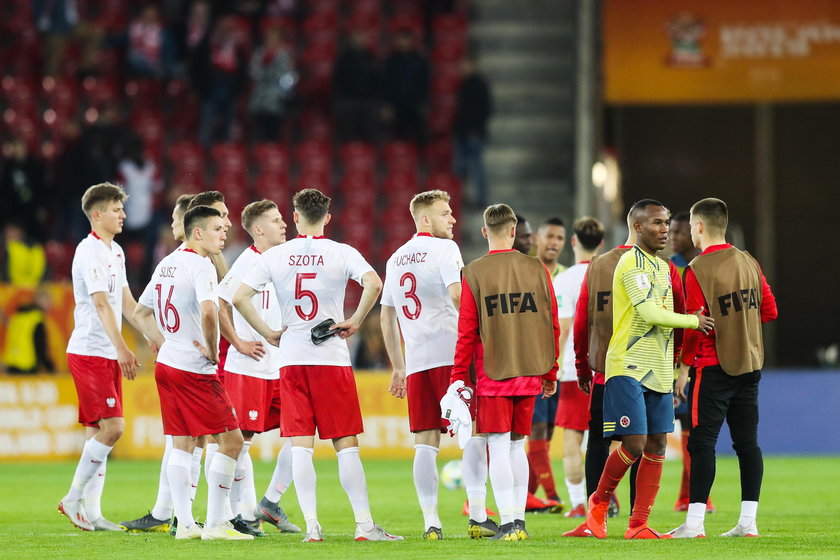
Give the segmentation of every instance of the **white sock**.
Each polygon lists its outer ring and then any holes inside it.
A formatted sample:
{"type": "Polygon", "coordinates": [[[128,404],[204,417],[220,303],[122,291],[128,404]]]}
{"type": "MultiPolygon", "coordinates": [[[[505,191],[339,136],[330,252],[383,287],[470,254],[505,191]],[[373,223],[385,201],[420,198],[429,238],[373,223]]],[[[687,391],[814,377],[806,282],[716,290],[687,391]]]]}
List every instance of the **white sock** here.
{"type": "Polygon", "coordinates": [[[706,508],[706,503],[689,503],[685,524],[686,528],[694,530],[703,526],[706,508]]]}
{"type": "Polygon", "coordinates": [[[158,492],[156,501],[151,513],[154,518],[160,520],[168,520],[172,517],[173,511],[173,502],[168,480],[168,463],[169,455],[173,447],[173,437],[170,435],[165,435],[165,447],[160,470],[158,492]]]}
{"type": "Polygon", "coordinates": [[[511,464],[511,447],[510,432],[501,434],[497,433],[488,435],[489,475],[497,507],[498,507],[502,525],[513,522],[518,511],[514,488],[514,476],[511,464]]]}
{"type": "Polygon", "coordinates": [[[236,460],[222,453],[216,452],[209,469],[209,476],[207,476],[208,486],[207,523],[210,527],[218,526],[230,520],[228,513],[229,509],[230,491],[232,486],[236,464],[236,460]]]}
{"type": "Polygon", "coordinates": [[[757,516],[758,501],[741,501],[741,511],[738,524],[744,527],[749,527],[753,523],[754,523],[757,516]]]}
{"type": "Polygon", "coordinates": [[[347,494],[354,512],[356,524],[360,526],[362,530],[369,531],[373,529],[373,522],[370,509],[365,475],[360,458],[358,447],[350,447],[337,452],[339,476],[341,484],[347,494]]]}
{"type": "Polygon", "coordinates": [[[288,488],[292,481],[292,448],[290,440],[286,442],[278,453],[275,467],[270,484],[265,493],[265,498],[272,503],[277,503],[281,500],[282,495],[288,488]]]}
{"type": "Polygon", "coordinates": [[[207,443],[205,448],[204,469],[205,479],[209,481],[209,469],[212,462],[213,457],[218,450],[219,446],[217,443],[207,443]]]}
{"type": "Polygon", "coordinates": [[[186,528],[192,526],[194,520],[192,512],[192,501],[190,497],[192,456],[189,452],[173,448],[169,453],[167,467],[167,475],[175,516],[180,524],[186,528]]]}
{"type": "Polygon", "coordinates": [[[253,513],[256,503],[251,503],[250,497],[255,495],[254,485],[253,466],[249,453],[252,441],[245,441],[237,460],[233,484],[230,495],[231,506],[234,516],[238,514],[247,520],[255,520],[253,513]]]}
{"type": "Polygon", "coordinates": [[[107,460],[102,462],[101,466],[94,476],[87,485],[84,492],[84,500],[85,510],[88,520],[92,522],[102,517],[101,506],[101,498],[105,481],[107,460]]]}
{"type": "Polygon", "coordinates": [[[513,477],[513,486],[516,508],[515,519],[521,520],[525,520],[525,512],[528,489],[529,475],[529,465],[525,448],[525,438],[517,440],[511,440],[511,444],[510,458],[513,477]]]}
{"type": "Polygon", "coordinates": [[[572,509],[580,505],[584,505],[587,501],[585,478],[578,483],[573,483],[567,477],[565,481],[569,495],[572,509]]]}
{"type": "Polygon", "coordinates": [[[463,451],[462,464],[462,475],[468,498],[470,519],[480,523],[487,520],[486,509],[486,484],[488,475],[487,464],[487,440],[482,437],[474,436],[467,443],[463,451]]]}
{"type": "Polygon", "coordinates": [[[192,454],[191,475],[191,500],[194,502],[199,482],[201,478],[201,464],[204,448],[202,447],[195,447],[192,454]]]}
{"type": "Polygon", "coordinates": [[[312,458],[314,449],[295,446],[291,448],[293,477],[300,508],[305,520],[308,532],[318,525],[316,491],[317,478],[312,458]]]}
{"type": "Polygon", "coordinates": [[[253,464],[250,455],[247,457],[250,476],[249,475],[250,482],[244,486],[240,501],[242,509],[241,514],[244,519],[250,521],[257,520],[254,513],[257,505],[257,499],[253,473],[253,464]]]}
{"type": "Polygon", "coordinates": [[[441,528],[442,524],[437,512],[438,496],[438,474],[436,464],[436,458],[439,451],[437,447],[421,444],[414,445],[415,452],[413,470],[414,482],[426,529],[433,527],[441,528]]]}
{"type": "Polygon", "coordinates": [[[86,441],[72,481],[70,490],[65,498],[69,501],[76,501],[82,499],[87,485],[99,470],[103,463],[105,463],[112,447],[101,443],[92,436],[86,441]]]}

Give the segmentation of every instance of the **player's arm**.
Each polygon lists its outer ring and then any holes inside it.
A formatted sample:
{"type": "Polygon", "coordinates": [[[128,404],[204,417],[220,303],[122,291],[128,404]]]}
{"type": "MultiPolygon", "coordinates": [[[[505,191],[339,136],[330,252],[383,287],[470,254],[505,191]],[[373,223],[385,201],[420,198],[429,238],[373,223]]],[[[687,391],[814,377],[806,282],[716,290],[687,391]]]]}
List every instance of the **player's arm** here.
{"type": "Polygon", "coordinates": [[[132,323],[154,347],[153,349],[157,352],[164,343],[164,339],[155,321],[153,309],[148,307],[141,303],[137,303],[134,307],[132,318],[132,323]]]}
{"type": "Polygon", "coordinates": [[[211,300],[205,300],[200,302],[200,320],[202,333],[204,337],[203,344],[197,340],[192,342],[209,361],[217,365],[219,361],[219,347],[218,349],[219,333],[218,309],[215,302],[211,300]]]}
{"type": "Polygon", "coordinates": [[[662,327],[695,329],[705,333],[709,332],[713,327],[714,322],[712,318],[702,315],[702,310],[698,310],[696,314],[688,315],[675,313],[664,308],[655,301],[648,274],[640,268],[631,268],[620,274],[621,285],[628,295],[631,303],[645,322],[652,325],[657,325],[662,327]]]}
{"type": "MultiPolygon", "coordinates": [[[[671,279],[673,295],[674,311],[681,314],[686,313],[686,302],[682,278],[677,267],[673,262],[669,260],[669,271],[671,279]]],[[[684,333],[688,332],[683,329],[676,329],[674,332],[674,355],[678,360],[684,340],[684,333]]]]}
{"type": "Polygon", "coordinates": [[[240,284],[232,299],[233,304],[246,321],[251,326],[272,345],[278,346],[280,339],[285,328],[279,331],[275,331],[268,326],[262,318],[252,302],[252,297],[259,292],[245,283],[240,284]]]}
{"type": "Polygon", "coordinates": [[[578,381],[578,385],[584,393],[590,394],[593,375],[589,362],[588,349],[589,340],[588,319],[588,303],[589,295],[587,281],[588,283],[588,270],[586,271],[576,305],[574,320],[574,332],[573,343],[575,355],[575,366],[577,373],[578,381]]]}
{"type": "Polygon", "coordinates": [[[458,322],[458,332],[453,366],[450,378],[450,384],[459,380],[468,384],[470,368],[476,348],[480,342],[478,309],[466,279],[462,279],[462,296],[458,322]]]}
{"type": "Polygon", "coordinates": [[[457,283],[450,284],[447,288],[450,298],[456,310],[459,310],[461,305],[461,299],[462,289],[461,282],[455,282],[457,283]]]}
{"type": "Polygon", "coordinates": [[[558,362],[561,351],[561,347],[558,343],[561,335],[561,329],[559,321],[559,315],[558,304],[552,280],[548,269],[544,266],[551,304],[551,310],[553,334],[554,345],[555,343],[553,366],[547,373],[542,376],[543,398],[549,398],[555,394],[557,387],[557,375],[559,368],[558,362]]]}
{"type": "Polygon", "coordinates": [[[109,339],[117,351],[117,360],[122,371],[123,376],[130,380],[136,379],[136,369],[140,364],[135,356],[128,347],[119,330],[113,310],[108,300],[107,292],[101,291],[91,294],[92,301],[104,330],[109,339]]]}
{"type": "Polygon", "coordinates": [[[139,332],[145,337],[152,351],[156,353],[159,349],[163,339],[160,336],[160,343],[146,336],[136,319],[135,312],[137,302],[134,298],[129,287],[125,286],[122,293],[122,306],[124,318],[139,332]]]}
{"type": "Polygon", "coordinates": [[[380,322],[386,351],[392,366],[392,372],[389,392],[394,396],[398,398],[405,398],[406,394],[406,368],[402,350],[400,333],[396,310],[393,306],[383,304],[381,307],[380,322]]]}
{"type": "Polygon", "coordinates": [[[335,324],[334,329],[340,329],[338,336],[344,339],[347,339],[358,331],[362,323],[374,305],[382,289],[382,282],[376,271],[370,270],[362,276],[361,283],[363,290],[360,300],[356,310],[350,318],[344,321],[335,324]]]}
{"type": "Polygon", "coordinates": [[[775,320],[778,316],[778,311],[775,297],[762,271],[761,277],[762,279],[762,299],[760,311],[762,324],[775,320]]]}
{"type": "Polygon", "coordinates": [[[261,341],[250,341],[239,337],[234,327],[232,312],[233,307],[224,298],[219,297],[219,325],[222,336],[241,354],[249,357],[257,361],[265,355],[265,350],[261,341]]]}

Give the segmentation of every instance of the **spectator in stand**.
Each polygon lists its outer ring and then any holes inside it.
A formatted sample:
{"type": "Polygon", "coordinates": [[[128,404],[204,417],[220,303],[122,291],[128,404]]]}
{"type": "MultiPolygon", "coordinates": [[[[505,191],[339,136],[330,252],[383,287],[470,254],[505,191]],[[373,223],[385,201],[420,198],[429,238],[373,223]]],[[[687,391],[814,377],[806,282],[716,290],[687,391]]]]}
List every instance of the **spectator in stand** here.
{"type": "Polygon", "coordinates": [[[124,223],[122,240],[124,245],[134,242],[140,242],[143,246],[144,261],[140,270],[128,270],[130,285],[142,285],[142,281],[151,274],[151,267],[154,263],[152,257],[157,239],[156,234],[155,200],[163,188],[159,171],[155,162],[145,157],[142,139],[133,134],[128,141],[125,156],[118,164],[118,173],[119,181],[128,196],[125,203],[126,216],[124,223]]]}
{"type": "Polygon", "coordinates": [[[492,113],[492,101],[490,89],[486,80],[478,71],[475,58],[471,56],[464,59],[462,63],[463,80],[457,95],[457,103],[454,126],[455,151],[454,156],[455,171],[464,181],[468,178],[474,182],[473,203],[481,208],[487,204],[488,187],[483,158],[484,147],[487,139],[488,121],[492,113]]]}
{"type": "Polygon", "coordinates": [[[194,84],[201,99],[199,134],[199,142],[206,147],[215,142],[225,142],[229,140],[234,119],[237,96],[241,86],[245,81],[245,64],[242,37],[238,31],[235,17],[227,16],[217,21],[211,33],[207,50],[195,53],[200,57],[197,61],[197,73],[193,76],[199,78],[194,84]]]}
{"type": "Polygon", "coordinates": [[[40,239],[45,230],[47,210],[43,205],[45,200],[44,164],[29,153],[26,142],[20,138],[16,138],[4,146],[3,152],[8,156],[3,166],[0,181],[0,224],[6,224],[13,220],[17,220],[25,226],[27,234],[40,239]]]}
{"type": "Polygon", "coordinates": [[[42,281],[46,268],[46,259],[44,247],[39,243],[27,237],[22,222],[18,221],[11,221],[4,226],[4,241],[2,249],[2,262],[0,268],[0,282],[7,283],[16,288],[35,289],[42,281]]]}
{"type": "Polygon", "coordinates": [[[183,20],[174,22],[168,26],[167,31],[166,51],[167,65],[173,68],[173,75],[186,77],[197,91],[196,83],[200,82],[202,78],[198,73],[200,69],[198,62],[206,58],[206,52],[209,47],[209,39],[212,26],[211,11],[209,3],[205,0],[196,0],[190,5],[187,17],[183,20]]]}
{"type": "Polygon", "coordinates": [[[164,74],[163,54],[164,40],[164,29],[158,7],[151,3],[143,6],[139,14],[129,24],[128,31],[127,60],[129,71],[132,75],[151,78],[161,78],[164,74]]]}
{"type": "Polygon", "coordinates": [[[410,31],[404,29],[397,33],[394,40],[394,50],[386,60],[384,74],[385,98],[384,116],[391,124],[393,137],[402,140],[412,140],[422,144],[425,140],[425,116],[429,93],[430,70],[427,60],[416,48],[414,37],[410,31]]]}
{"type": "Polygon", "coordinates": [[[368,142],[373,140],[375,133],[375,121],[381,90],[381,73],[378,62],[369,49],[367,34],[361,30],[355,30],[351,34],[347,45],[336,61],[333,72],[333,87],[335,119],[337,123],[339,140],[344,141],[359,140],[368,142]]]}
{"type": "Polygon", "coordinates": [[[44,290],[39,290],[33,295],[29,290],[20,292],[20,300],[6,324],[5,351],[2,357],[6,372],[10,374],[33,374],[41,372],[55,373],[55,366],[48,352],[46,322],[46,313],[50,306],[50,295],[44,290]]]}
{"type": "Polygon", "coordinates": [[[94,73],[96,61],[96,56],[103,38],[103,31],[92,23],[80,20],[77,0],[32,0],[32,12],[38,31],[46,35],[46,41],[44,51],[44,76],[56,76],[59,72],[59,67],[69,39],[78,40],[82,46],[82,55],[79,71],[81,75],[88,75],[94,73]]]}
{"type": "Polygon", "coordinates": [[[284,39],[282,30],[274,25],[265,28],[263,45],[253,53],[250,64],[250,76],[253,81],[253,88],[249,105],[249,109],[254,127],[254,137],[258,142],[277,141],[280,135],[281,121],[287,110],[287,104],[291,99],[297,79],[289,49],[284,39]]]}

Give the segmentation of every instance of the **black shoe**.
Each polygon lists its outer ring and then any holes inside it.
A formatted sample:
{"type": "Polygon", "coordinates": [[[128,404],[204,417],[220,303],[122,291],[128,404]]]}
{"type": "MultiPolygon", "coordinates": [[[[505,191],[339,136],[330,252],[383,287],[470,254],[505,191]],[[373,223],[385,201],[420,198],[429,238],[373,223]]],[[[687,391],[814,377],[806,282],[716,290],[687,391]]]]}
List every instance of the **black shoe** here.
{"type": "Polygon", "coordinates": [[[443,540],[442,529],[437,527],[432,526],[427,529],[423,535],[424,540],[443,540]]]}
{"type": "Polygon", "coordinates": [[[125,527],[127,532],[158,532],[165,533],[171,530],[169,520],[161,520],[154,518],[150,511],[148,514],[137,519],[130,521],[121,522],[119,525],[125,527]]]}
{"type": "Polygon", "coordinates": [[[493,520],[489,518],[482,522],[478,522],[472,519],[469,520],[468,530],[467,533],[470,538],[477,539],[496,536],[500,530],[500,526],[493,520]]]}
{"type": "Polygon", "coordinates": [[[499,532],[495,535],[488,538],[492,540],[517,541],[520,540],[516,531],[514,522],[512,522],[501,525],[499,532]]]}
{"type": "Polygon", "coordinates": [[[261,522],[258,520],[244,520],[241,515],[237,515],[234,519],[230,520],[235,530],[241,533],[251,535],[255,537],[262,537],[266,535],[261,528],[261,522]]]}
{"type": "Polygon", "coordinates": [[[530,539],[530,535],[527,531],[525,527],[525,520],[515,519],[514,522],[514,530],[517,536],[518,540],[526,540],[530,539]]]}

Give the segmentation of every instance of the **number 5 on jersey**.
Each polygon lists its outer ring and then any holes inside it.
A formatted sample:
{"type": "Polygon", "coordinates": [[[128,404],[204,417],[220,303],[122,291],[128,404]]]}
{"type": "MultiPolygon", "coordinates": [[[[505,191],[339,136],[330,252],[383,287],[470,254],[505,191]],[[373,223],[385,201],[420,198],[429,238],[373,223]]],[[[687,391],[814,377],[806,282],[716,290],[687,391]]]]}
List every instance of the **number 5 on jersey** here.
{"type": "Polygon", "coordinates": [[[311,302],[311,308],[309,312],[305,313],[302,305],[296,305],[295,310],[298,316],[303,320],[307,321],[311,320],[317,315],[318,309],[318,301],[315,293],[310,290],[303,289],[303,281],[316,279],[317,273],[299,273],[296,275],[295,290],[295,300],[301,300],[307,297],[311,302]]]}

